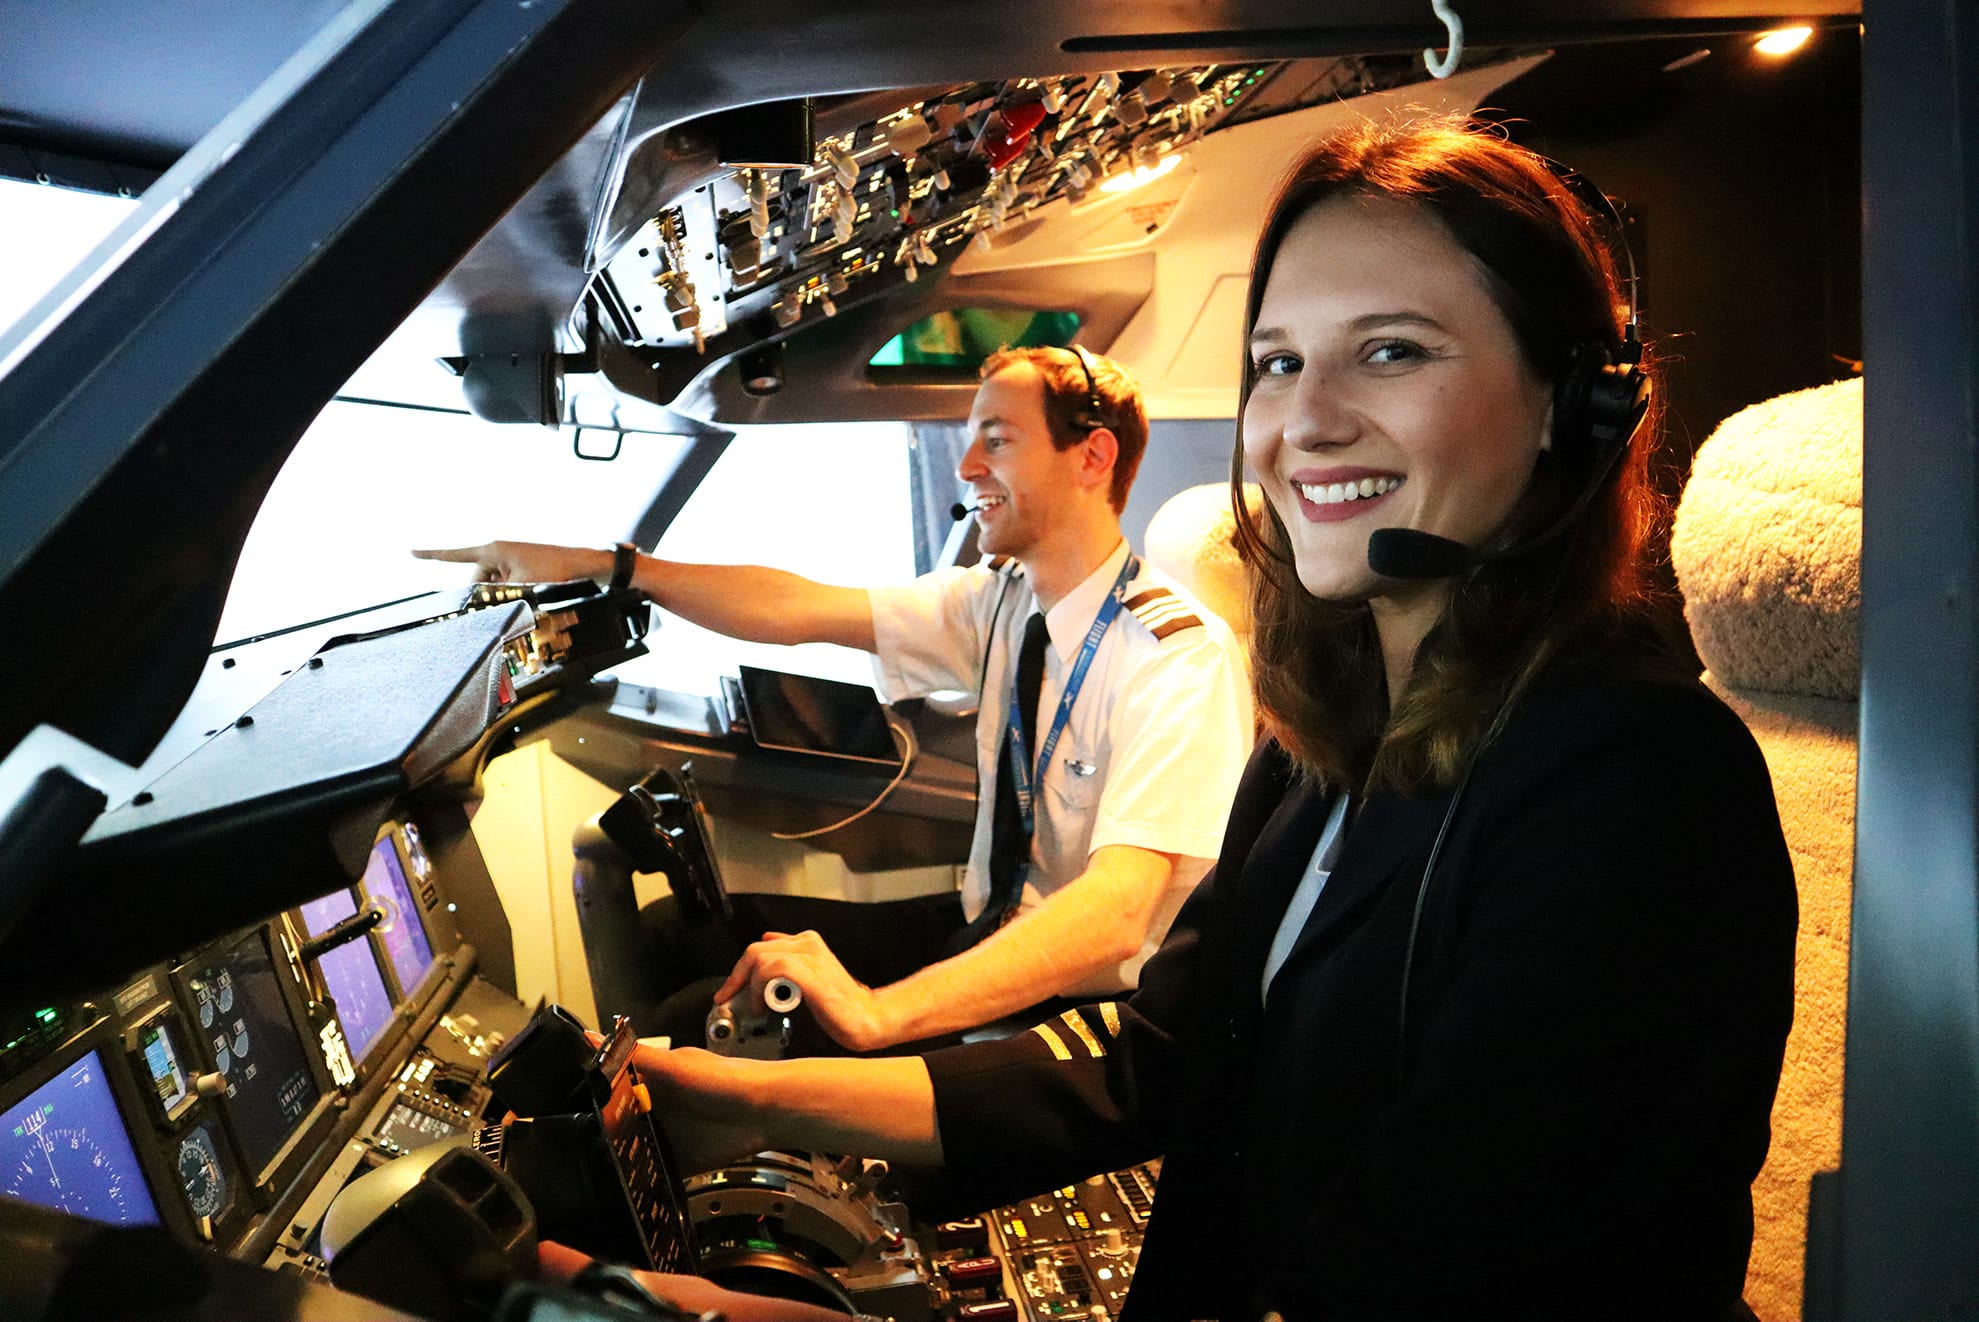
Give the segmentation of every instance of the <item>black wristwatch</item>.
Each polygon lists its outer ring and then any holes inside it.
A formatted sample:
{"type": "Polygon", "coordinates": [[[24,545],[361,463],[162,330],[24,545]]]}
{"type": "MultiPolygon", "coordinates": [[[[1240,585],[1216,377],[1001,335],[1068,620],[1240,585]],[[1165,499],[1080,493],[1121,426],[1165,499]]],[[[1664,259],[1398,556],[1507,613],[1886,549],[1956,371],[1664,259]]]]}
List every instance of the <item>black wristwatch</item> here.
{"type": "Polygon", "coordinates": [[[617,591],[632,587],[639,551],[635,543],[621,540],[614,548],[613,567],[608,586],[609,590],[617,591]]]}

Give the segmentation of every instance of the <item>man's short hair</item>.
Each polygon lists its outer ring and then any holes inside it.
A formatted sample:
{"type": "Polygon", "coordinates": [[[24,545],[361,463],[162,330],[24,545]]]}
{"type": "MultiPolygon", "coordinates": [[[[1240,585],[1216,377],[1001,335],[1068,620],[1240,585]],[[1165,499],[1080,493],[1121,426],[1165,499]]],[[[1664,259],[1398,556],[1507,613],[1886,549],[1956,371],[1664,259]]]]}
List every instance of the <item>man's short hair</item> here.
{"type": "Polygon", "coordinates": [[[1054,447],[1063,451],[1083,441],[1089,432],[1103,426],[1114,434],[1119,445],[1109,493],[1109,502],[1116,513],[1123,511],[1147,444],[1148,424],[1138,381],[1121,365],[1108,357],[1088,352],[1086,356],[1091,365],[1093,391],[1100,401],[1099,417],[1092,418],[1086,373],[1075,350],[1053,347],[1003,348],[985,359],[978,377],[984,380],[1021,361],[1035,367],[1043,383],[1045,416],[1054,447]]]}

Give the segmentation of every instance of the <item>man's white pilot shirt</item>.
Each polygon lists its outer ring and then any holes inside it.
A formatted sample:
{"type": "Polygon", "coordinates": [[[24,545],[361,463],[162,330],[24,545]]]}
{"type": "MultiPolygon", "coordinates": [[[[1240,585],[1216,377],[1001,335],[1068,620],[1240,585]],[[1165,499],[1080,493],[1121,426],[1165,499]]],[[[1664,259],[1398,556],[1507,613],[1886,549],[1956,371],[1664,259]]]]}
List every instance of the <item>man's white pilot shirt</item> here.
{"type": "MultiPolygon", "coordinates": [[[[1141,954],[1067,993],[1115,991],[1136,986],[1140,966],[1159,944],[1180,905],[1217,856],[1232,798],[1251,749],[1254,717],[1243,652],[1226,624],[1170,580],[1143,564],[1096,653],[1035,798],[1037,824],[1022,905],[1026,910],[1085,872],[1092,852],[1112,844],[1180,855],[1141,954]]],[[[879,683],[889,701],[951,690],[982,694],[977,719],[978,810],[962,896],[965,918],[980,915],[988,900],[990,835],[1015,655],[1037,602],[1020,566],[939,569],[903,587],[871,590],[879,683]]],[[[1045,616],[1049,638],[1038,710],[1037,742],[1042,745],[1078,653],[1130,550],[1125,542],[1045,616]]]]}

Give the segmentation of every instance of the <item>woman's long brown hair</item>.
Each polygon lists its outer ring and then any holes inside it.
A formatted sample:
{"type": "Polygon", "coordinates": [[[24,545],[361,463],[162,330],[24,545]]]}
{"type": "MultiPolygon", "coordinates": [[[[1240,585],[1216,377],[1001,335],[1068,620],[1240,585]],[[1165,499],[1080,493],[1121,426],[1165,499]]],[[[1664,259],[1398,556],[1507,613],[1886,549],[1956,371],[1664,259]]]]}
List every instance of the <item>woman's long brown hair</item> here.
{"type": "MultiPolygon", "coordinates": [[[[1596,476],[1592,445],[1557,434],[1505,524],[1480,549],[1489,559],[1456,583],[1448,607],[1420,645],[1406,691],[1388,695],[1382,654],[1368,605],[1322,601],[1307,593],[1297,579],[1285,526],[1267,501],[1253,518],[1243,496],[1242,416],[1255,378],[1246,352],[1231,482],[1237,545],[1251,568],[1253,681],[1263,726],[1307,774],[1351,791],[1378,788],[1410,792],[1451,785],[1509,700],[1573,640],[1646,611],[1652,595],[1643,567],[1645,549],[1663,511],[1647,472],[1655,421],[1653,414],[1606,476],[1596,476]],[[1565,530],[1522,550],[1597,480],[1601,488],[1565,530]]],[[[1438,119],[1356,128],[1321,140],[1295,163],[1273,200],[1254,260],[1245,321],[1247,344],[1272,264],[1287,230],[1314,206],[1339,195],[1383,196],[1421,206],[1476,260],[1531,369],[1558,387],[1577,348],[1596,343],[1615,356],[1622,350],[1622,304],[1612,256],[1573,191],[1544,159],[1465,119],[1438,119]]]]}

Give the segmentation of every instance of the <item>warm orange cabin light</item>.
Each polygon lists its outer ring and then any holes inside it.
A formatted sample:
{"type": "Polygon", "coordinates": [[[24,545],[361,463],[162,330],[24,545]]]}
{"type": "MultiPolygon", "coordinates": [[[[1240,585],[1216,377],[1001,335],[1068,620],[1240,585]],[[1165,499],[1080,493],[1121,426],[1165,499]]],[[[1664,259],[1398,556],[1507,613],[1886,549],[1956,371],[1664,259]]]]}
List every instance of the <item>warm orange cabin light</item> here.
{"type": "Polygon", "coordinates": [[[1763,54],[1778,57],[1787,55],[1800,48],[1812,36],[1812,27],[1803,25],[1777,29],[1764,34],[1755,42],[1755,49],[1763,54]]]}
{"type": "Polygon", "coordinates": [[[1099,186],[1102,192],[1115,193],[1130,191],[1163,176],[1180,164],[1181,157],[1178,153],[1162,157],[1155,165],[1138,167],[1106,178],[1099,186]]]}

